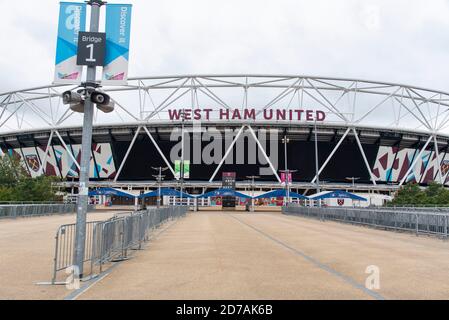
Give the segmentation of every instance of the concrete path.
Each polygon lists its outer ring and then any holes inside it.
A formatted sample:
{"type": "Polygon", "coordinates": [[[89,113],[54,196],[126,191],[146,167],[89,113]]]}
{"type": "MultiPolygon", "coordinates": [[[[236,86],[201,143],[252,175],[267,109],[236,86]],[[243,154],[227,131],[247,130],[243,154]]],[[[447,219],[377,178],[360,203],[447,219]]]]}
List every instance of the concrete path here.
{"type": "Polygon", "coordinates": [[[140,251],[130,260],[120,264],[105,278],[95,284],[77,298],[81,299],[449,299],[449,243],[438,239],[377,230],[331,222],[323,222],[273,213],[244,213],[200,212],[190,214],[173,225],[151,242],[146,250],[140,251]],[[370,274],[364,273],[370,265],[379,269],[379,290],[365,288],[365,281],[370,274]]]}
{"type": "MultiPolygon", "coordinates": [[[[55,245],[55,235],[58,227],[63,224],[75,223],[76,219],[75,213],[68,215],[60,215],[0,220],[0,299],[61,299],[71,292],[63,286],[39,286],[35,284],[38,282],[51,280],[55,245]]],[[[88,221],[103,220],[107,219],[113,216],[112,212],[88,213],[88,221]]]]}

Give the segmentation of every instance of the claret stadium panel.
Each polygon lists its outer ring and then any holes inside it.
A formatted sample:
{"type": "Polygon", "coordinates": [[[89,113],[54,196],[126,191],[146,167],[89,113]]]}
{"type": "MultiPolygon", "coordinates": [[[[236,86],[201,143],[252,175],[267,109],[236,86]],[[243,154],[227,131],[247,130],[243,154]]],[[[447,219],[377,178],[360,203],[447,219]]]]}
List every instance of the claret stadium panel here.
{"type": "MultiPolygon", "coordinates": [[[[176,182],[175,161],[181,159],[190,161],[189,183],[220,182],[222,172],[236,172],[237,181],[246,181],[248,176],[257,175],[259,181],[275,186],[281,183],[280,171],[286,168],[294,170],[292,182],[311,187],[316,181],[315,146],[318,150],[319,179],[321,183],[349,183],[348,178],[357,178],[354,183],[361,185],[397,187],[407,182],[415,182],[425,185],[432,181],[449,184],[449,164],[449,93],[406,85],[365,80],[282,75],[189,75],[185,76],[144,77],[131,78],[126,86],[103,88],[115,102],[116,110],[109,114],[95,112],[90,174],[95,181],[138,183],[155,181],[153,167],[168,167],[164,180],[176,182]]],[[[21,158],[24,166],[33,177],[43,174],[58,176],[69,181],[76,181],[79,174],[82,114],[74,112],[62,103],[61,93],[75,87],[51,85],[0,94],[0,153],[21,158]]]]}

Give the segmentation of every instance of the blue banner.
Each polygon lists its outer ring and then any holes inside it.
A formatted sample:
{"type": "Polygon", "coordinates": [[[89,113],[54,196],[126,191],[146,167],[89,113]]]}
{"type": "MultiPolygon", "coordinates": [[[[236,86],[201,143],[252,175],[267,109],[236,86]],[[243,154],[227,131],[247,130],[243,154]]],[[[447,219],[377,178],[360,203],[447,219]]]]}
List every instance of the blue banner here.
{"type": "Polygon", "coordinates": [[[78,33],[81,31],[85,31],[86,25],[86,3],[66,2],[60,2],[60,8],[57,43],[56,54],[56,63],[54,83],[69,84],[77,84],[81,82],[82,73],[83,67],[76,64],[78,40],[78,33]]]}
{"type": "Polygon", "coordinates": [[[121,85],[127,83],[130,39],[132,5],[128,4],[107,4],[106,13],[106,51],[105,64],[103,71],[102,83],[108,85],[121,85]]]}

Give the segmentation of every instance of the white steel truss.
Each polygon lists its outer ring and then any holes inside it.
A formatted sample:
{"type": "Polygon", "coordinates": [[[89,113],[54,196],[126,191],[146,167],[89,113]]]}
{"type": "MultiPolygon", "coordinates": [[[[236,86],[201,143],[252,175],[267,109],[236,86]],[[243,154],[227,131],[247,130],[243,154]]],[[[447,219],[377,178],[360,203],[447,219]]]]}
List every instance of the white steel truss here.
{"type": "MultiPolygon", "coordinates": [[[[438,164],[442,161],[438,138],[449,139],[449,92],[401,84],[378,81],[299,75],[281,75],[228,74],[224,75],[177,75],[138,77],[130,78],[127,85],[102,88],[110,94],[117,107],[114,113],[95,117],[94,126],[134,125],[137,129],[115,177],[116,182],[139,133],[144,130],[173,174],[173,167],[162,152],[148,129],[156,124],[177,122],[170,118],[169,110],[209,108],[213,111],[255,108],[257,116],[270,109],[311,109],[325,112],[327,120],[316,125],[320,128],[339,126],[345,132],[319,169],[320,175],[349,133],[352,131],[374,186],[376,182],[357,133],[362,129],[377,129],[421,134],[428,139],[421,151],[420,156],[433,140],[438,164]]],[[[77,89],[74,85],[49,85],[0,93],[0,136],[40,131],[50,132],[40,172],[45,172],[47,155],[55,134],[78,168],[78,163],[60,133],[66,128],[79,128],[81,116],[62,104],[61,96],[64,91],[77,89]]],[[[244,119],[234,125],[240,129],[209,181],[214,179],[233,146],[245,128],[249,130],[278,180],[280,180],[251,126],[276,124],[291,127],[300,127],[308,121],[244,119]]],[[[443,183],[447,177],[438,166],[437,179],[443,183]]],[[[204,122],[225,123],[230,121],[212,118],[200,120],[204,122]]],[[[416,163],[415,160],[400,184],[404,183],[416,163]]],[[[192,125],[194,121],[184,121],[186,127],[192,125]]],[[[311,182],[316,182],[317,176],[311,182]]]]}

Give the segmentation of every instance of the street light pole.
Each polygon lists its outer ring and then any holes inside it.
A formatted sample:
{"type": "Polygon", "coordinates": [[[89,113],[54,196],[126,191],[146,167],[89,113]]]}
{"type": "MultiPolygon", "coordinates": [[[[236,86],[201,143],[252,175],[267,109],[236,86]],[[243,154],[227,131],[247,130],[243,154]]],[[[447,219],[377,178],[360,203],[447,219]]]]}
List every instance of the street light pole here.
{"type": "Polygon", "coordinates": [[[181,141],[182,141],[181,152],[181,168],[180,173],[181,185],[180,189],[181,193],[180,201],[182,202],[180,204],[182,207],[183,203],[183,192],[184,172],[184,127],[185,115],[184,110],[183,108],[181,112],[182,118],[182,125],[181,132],[182,136],[181,141]]]}
{"type": "Polygon", "coordinates": [[[248,179],[251,179],[251,191],[252,189],[251,194],[252,198],[251,199],[251,212],[254,212],[254,194],[255,180],[253,179],[258,178],[260,177],[258,176],[253,175],[251,176],[247,176],[248,179]]]}
{"type": "Polygon", "coordinates": [[[346,180],[352,181],[352,184],[353,192],[355,192],[355,181],[360,179],[360,177],[346,177],[346,180]]]}
{"type": "Polygon", "coordinates": [[[289,182],[289,176],[290,172],[288,169],[287,150],[287,143],[289,143],[289,140],[285,134],[284,137],[282,141],[284,145],[284,163],[285,179],[286,199],[286,204],[287,206],[290,201],[289,182]]]}
{"type": "MultiPolygon", "coordinates": [[[[79,277],[82,278],[83,274],[84,255],[86,236],[86,219],[88,203],[89,177],[92,139],[92,129],[93,123],[94,105],[90,98],[90,93],[96,89],[96,66],[88,66],[85,86],[86,90],[86,99],[84,102],[84,113],[82,138],[79,185],[76,224],[76,234],[73,260],[78,272],[79,277]]],[[[105,3],[100,0],[92,0],[86,3],[91,6],[90,28],[90,32],[99,32],[100,7],[105,3]]]]}
{"type": "Polygon", "coordinates": [[[152,167],[153,170],[158,170],[158,172],[159,172],[157,176],[154,176],[157,178],[158,186],[158,193],[157,204],[157,208],[160,208],[161,200],[161,186],[163,177],[166,177],[162,175],[162,171],[164,171],[168,169],[168,167],[152,167]]]}
{"type": "Polygon", "coordinates": [[[157,206],[158,210],[160,208],[161,200],[161,181],[162,177],[161,172],[162,174],[162,169],[163,168],[159,167],[158,184],[158,193],[157,206]]]}
{"type": "MultiPolygon", "coordinates": [[[[320,188],[319,173],[318,154],[318,147],[317,132],[316,119],[314,123],[315,150],[315,161],[316,179],[316,192],[319,193],[321,192],[320,188]]],[[[318,200],[318,206],[321,207],[321,200],[318,200]]]]}

